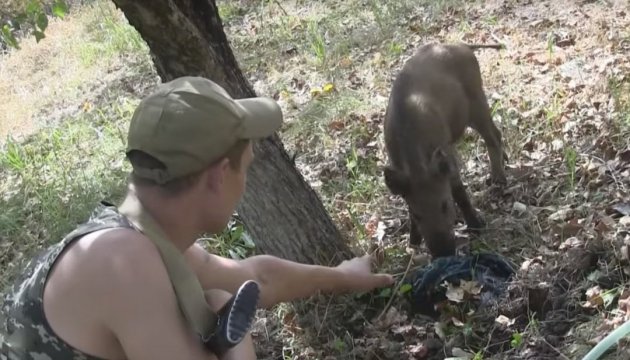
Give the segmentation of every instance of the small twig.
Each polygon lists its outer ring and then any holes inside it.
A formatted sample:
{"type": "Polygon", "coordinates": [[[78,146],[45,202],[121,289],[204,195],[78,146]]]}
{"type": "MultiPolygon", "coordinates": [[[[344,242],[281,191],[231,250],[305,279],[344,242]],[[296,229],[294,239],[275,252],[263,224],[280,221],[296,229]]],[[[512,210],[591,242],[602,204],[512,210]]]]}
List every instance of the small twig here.
{"type": "Polygon", "coordinates": [[[619,182],[616,176],[615,177],[614,169],[611,168],[605,160],[595,155],[581,153],[580,156],[586,157],[590,157],[600,161],[610,172],[610,174],[618,189],[624,191],[625,191],[625,186],[619,182]]]}
{"type": "Polygon", "coordinates": [[[514,228],[512,227],[495,227],[487,226],[482,229],[486,232],[493,231],[514,231],[514,228]]]}
{"type": "Polygon", "coordinates": [[[371,350],[369,350],[369,353],[373,359],[374,357],[380,360],[382,359],[377,353],[371,350]]]}
{"type": "Polygon", "coordinates": [[[332,301],[333,296],[329,296],[329,300],[325,310],[324,316],[320,324],[319,328],[317,332],[317,337],[319,337],[322,329],[324,325],[328,312],[330,305],[332,301]]]}
{"type": "Polygon", "coordinates": [[[362,202],[357,202],[346,200],[340,199],[336,199],[333,201],[340,203],[350,204],[357,205],[366,205],[366,206],[370,205],[370,204],[362,202]]]}
{"type": "Polygon", "coordinates": [[[385,307],[377,318],[379,321],[382,317],[388,310],[390,308],[396,293],[397,293],[401,286],[403,282],[405,277],[409,270],[413,261],[413,255],[410,255],[409,261],[407,267],[403,276],[399,282],[395,290],[392,294],[388,302],[385,307]]]}
{"type": "Polygon", "coordinates": [[[394,232],[390,234],[390,237],[393,237],[403,230],[403,228],[406,226],[402,226],[402,225],[398,227],[394,232]]]}
{"type": "MultiPolygon", "coordinates": [[[[405,274],[406,276],[407,271],[404,272],[394,273],[391,275],[396,278],[396,277],[403,276],[404,279],[405,274]]],[[[413,267],[408,270],[414,270],[419,269],[423,267],[423,265],[418,265],[420,266],[413,267]]]]}
{"type": "Polygon", "coordinates": [[[285,16],[288,16],[288,13],[287,12],[283,7],[278,0],[274,0],[274,4],[275,2],[277,6],[281,9],[285,16]]]}
{"type": "Polygon", "coordinates": [[[505,46],[504,42],[499,39],[498,36],[495,35],[494,32],[491,32],[490,34],[492,38],[496,40],[499,44],[502,44],[505,48],[508,46],[505,46]]]}
{"type": "Polygon", "coordinates": [[[545,343],[552,349],[561,357],[566,360],[570,360],[569,358],[562,353],[555,347],[549,343],[546,339],[542,338],[543,342],[545,343]]]}
{"type": "Polygon", "coordinates": [[[515,182],[519,182],[524,179],[528,177],[533,174],[537,173],[539,171],[535,170],[531,170],[533,171],[529,171],[524,174],[523,174],[520,176],[515,177],[514,180],[515,182]]]}

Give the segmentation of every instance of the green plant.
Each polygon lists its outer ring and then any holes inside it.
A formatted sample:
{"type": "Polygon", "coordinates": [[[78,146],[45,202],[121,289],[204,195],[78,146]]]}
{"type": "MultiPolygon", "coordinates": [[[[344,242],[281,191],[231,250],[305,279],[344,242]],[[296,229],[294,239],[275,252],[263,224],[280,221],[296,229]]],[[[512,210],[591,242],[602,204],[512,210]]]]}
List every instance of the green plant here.
{"type": "Polygon", "coordinates": [[[630,80],[627,79],[622,81],[612,77],[608,79],[608,85],[607,87],[614,100],[614,105],[617,115],[615,118],[616,121],[615,126],[619,129],[619,134],[618,136],[622,143],[626,143],[619,146],[622,147],[630,143],[628,140],[628,135],[630,132],[630,80]]]}
{"type": "Polygon", "coordinates": [[[342,338],[336,337],[334,341],[334,347],[337,352],[342,352],[346,350],[347,346],[345,342],[342,338]]]}
{"type": "Polygon", "coordinates": [[[242,16],[246,13],[245,9],[241,7],[238,3],[234,2],[223,2],[218,4],[218,9],[219,15],[223,22],[226,23],[238,17],[242,16]]]}
{"type": "Polygon", "coordinates": [[[569,183],[572,190],[575,186],[576,165],[577,157],[577,153],[574,148],[569,146],[565,148],[564,154],[565,160],[565,164],[569,173],[569,183]]]}
{"type": "Polygon", "coordinates": [[[392,42],[389,46],[389,51],[392,56],[399,56],[401,55],[403,51],[403,47],[400,43],[394,42],[392,42]]]}
{"type": "Polygon", "coordinates": [[[201,239],[206,242],[206,244],[212,248],[213,252],[220,256],[229,257],[236,260],[245,258],[251,255],[255,248],[255,244],[249,235],[245,230],[243,225],[237,217],[235,217],[229,222],[227,227],[215,237],[205,237],[201,239]]]}
{"type": "Polygon", "coordinates": [[[549,104],[544,108],[545,116],[547,120],[547,137],[554,133],[554,128],[562,113],[562,105],[561,101],[563,94],[558,88],[553,92],[553,96],[549,104]]]}
{"type": "Polygon", "coordinates": [[[490,15],[485,18],[485,22],[489,25],[496,26],[498,23],[498,17],[495,15],[490,15]]]}
{"type": "Polygon", "coordinates": [[[63,0],[55,0],[50,4],[46,4],[41,0],[30,0],[26,2],[17,1],[18,5],[10,3],[3,5],[3,11],[9,11],[13,10],[13,15],[6,23],[0,23],[0,40],[13,48],[20,49],[19,42],[16,35],[18,31],[24,32],[30,29],[30,34],[35,37],[36,41],[38,42],[45,38],[45,32],[49,23],[49,12],[53,17],[64,18],[68,11],[68,4],[63,0]],[[11,5],[17,7],[11,10],[11,5]]]}
{"type": "Polygon", "coordinates": [[[552,31],[547,34],[547,51],[549,62],[552,63],[554,50],[555,42],[555,37],[552,31]]]}
{"type": "Polygon", "coordinates": [[[310,20],[308,23],[307,28],[311,50],[314,54],[318,62],[318,65],[323,66],[325,65],[327,59],[326,56],[326,47],[324,38],[319,29],[318,24],[316,20],[310,20]]]}
{"type": "Polygon", "coordinates": [[[513,348],[517,348],[521,346],[523,342],[523,335],[520,333],[517,332],[512,334],[512,338],[510,343],[513,348]]]}

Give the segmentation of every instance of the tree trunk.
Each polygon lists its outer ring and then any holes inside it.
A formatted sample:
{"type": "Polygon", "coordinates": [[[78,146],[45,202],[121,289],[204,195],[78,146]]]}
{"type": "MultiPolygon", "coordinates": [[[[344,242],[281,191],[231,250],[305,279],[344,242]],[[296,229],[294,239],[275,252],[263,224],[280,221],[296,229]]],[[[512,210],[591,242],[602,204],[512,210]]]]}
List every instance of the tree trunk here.
{"type": "MultiPolygon", "coordinates": [[[[248,184],[242,202],[237,210],[260,252],[305,263],[334,264],[353,256],[316,193],[305,181],[288,156],[278,136],[256,142],[254,146],[255,158],[248,175],[248,184]]],[[[235,98],[256,97],[255,92],[239,68],[223,29],[215,1],[201,0],[113,0],[117,7],[121,9],[130,23],[140,34],[149,46],[157,71],[163,82],[184,75],[204,76],[220,84],[235,98]]]]}

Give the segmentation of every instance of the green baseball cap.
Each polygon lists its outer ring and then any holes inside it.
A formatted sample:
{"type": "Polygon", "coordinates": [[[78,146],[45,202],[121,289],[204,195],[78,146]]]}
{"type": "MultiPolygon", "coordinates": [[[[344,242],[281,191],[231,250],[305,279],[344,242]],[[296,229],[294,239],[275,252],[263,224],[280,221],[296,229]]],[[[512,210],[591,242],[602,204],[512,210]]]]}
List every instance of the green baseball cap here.
{"type": "Polygon", "coordinates": [[[282,124],[283,118],[281,108],[273,99],[264,97],[234,99],[220,86],[211,80],[201,77],[186,76],[169,81],[158,86],[157,90],[142,100],[133,115],[129,128],[126,151],[138,150],[153,156],[165,165],[166,169],[153,169],[133,167],[134,175],[162,184],[177,178],[200,171],[226,154],[238,141],[247,139],[254,140],[272,135],[282,124]]]}

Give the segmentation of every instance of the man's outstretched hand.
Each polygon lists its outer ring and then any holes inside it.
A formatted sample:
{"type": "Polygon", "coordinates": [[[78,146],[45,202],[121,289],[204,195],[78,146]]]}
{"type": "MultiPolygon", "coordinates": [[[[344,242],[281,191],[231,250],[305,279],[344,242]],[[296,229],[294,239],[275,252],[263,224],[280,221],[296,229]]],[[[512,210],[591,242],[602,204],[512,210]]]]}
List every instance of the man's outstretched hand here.
{"type": "Polygon", "coordinates": [[[219,288],[234,293],[243,282],[251,279],[256,281],[260,286],[260,293],[259,308],[269,308],[279,303],[307,298],[319,292],[332,294],[368,292],[378,288],[388,287],[394,284],[393,275],[373,273],[373,267],[379,256],[371,255],[366,255],[347,260],[335,266],[304,264],[268,255],[257,255],[238,261],[230,260],[199,250],[200,254],[188,256],[198,256],[194,263],[197,267],[196,272],[200,276],[203,289],[214,289],[219,288]]]}
{"type": "Polygon", "coordinates": [[[376,274],[372,272],[372,266],[376,258],[372,255],[365,255],[360,257],[356,257],[352,259],[344,261],[336,267],[339,270],[345,275],[345,282],[347,285],[344,289],[344,291],[353,292],[359,292],[370,291],[376,288],[391,286],[394,282],[392,275],[386,274],[376,274]]]}

